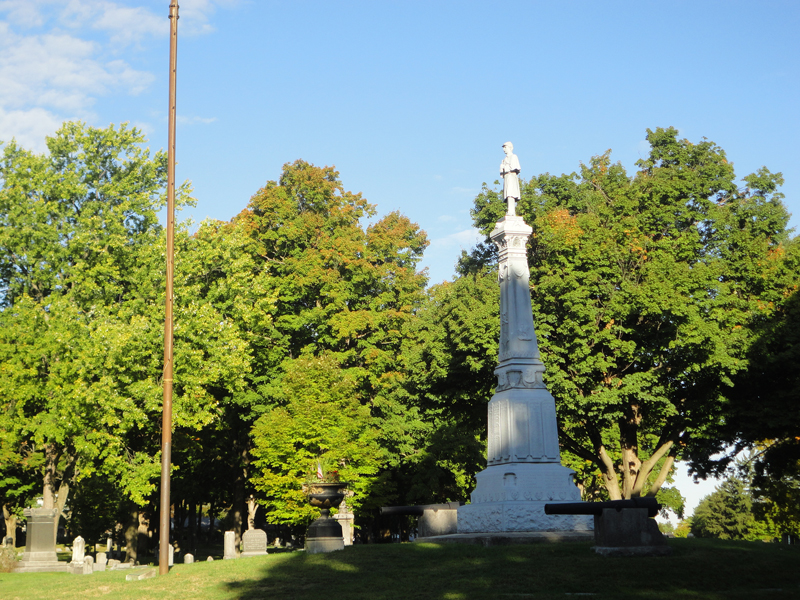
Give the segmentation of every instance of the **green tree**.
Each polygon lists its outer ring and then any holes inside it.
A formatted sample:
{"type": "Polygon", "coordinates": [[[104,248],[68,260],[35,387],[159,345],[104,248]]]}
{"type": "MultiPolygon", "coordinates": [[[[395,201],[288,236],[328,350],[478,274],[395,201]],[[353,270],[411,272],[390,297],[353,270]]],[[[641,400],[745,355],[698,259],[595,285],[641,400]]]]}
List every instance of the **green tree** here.
{"type": "MultiPolygon", "coordinates": [[[[776,190],[783,178],[764,169],[745,178],[748,187],[738,189],[733,168],[722,149],[706,139],[696,144],[678,138],[676,129],[648,130],[650,157],[638,162],[639,170],[632,178],[605,154],[580,167],[580,175],[540,175],[524,185],[518,211],[533,228],[529,252],[533,311],[549,388],[557,400],[561,443],[569,452],[599,473],[609,496],[614,499],[657,493],[668,477],[675,459],[707,456],[720,449],[720,438],[714,433],[734,376],[746,366],[745,354],[753,339],[750,322],[780,295],[787,272],[783,249],[788,240],[787,213],[776,190]]],[[[475,202],[475,224],[488,234],[505,209],[497,193],[486,186],[475,202]]]]}
{"type": "Polygon", "coordinates": [[[769,539],[775,537],[777,531],[772,523],[763,519],[758,519],[754,513],[753,499],[746,481],[738,477],[731,477],[726,480],[710,495],[701,500],[694,512],[691,525],[691,532],[698,537],[712,537],[722,539],[742,539],[746,540],[769,539]]]}
{"type": "MultiPolygon", "coordinates": [[[[164,242],[156,211],[163,206],[166,158],[161,152],[150,158],[140,131],[125,126],[97,129],[67,122],[48,142],[49,154],[35,155],[10,143],[4,150],[0,164],[0,285],[2,308],[0,315],[0,400],[3,408],[0,426],[3,454],[18,448],[24,457],[15,466],[37,475],[45,507],[64,508],[71,485],[101,477],[114,481],[126,498],[142,506],[153,492],[157,473],[163,337],[164,242]]],[[[186,291],[180,256],[192,242],[185,229],[177,231],[178,252],[176,322],[175,426],[198,429],[219,418],[215,388],[241,389],[248,362],[235,328],[229,327],[212,307],[186,291]]],[[[3,465],[3,501],[30,501],[27,479],[12,484],[3,465]]],[[[178,202],[188,202],[188,186],[180,187],[178,202]]]]}
{"type": "MultiPolygon", "coordinates": [[[[234,512],[243,511],[244,499],[252,491],[259,491],[261,503],[269,509],[268,519],[286,523],[293,519],[283,502],[294,502],[281,496],[290,488],[299,495],[309,455],[329,451],[312,443],[283,453],[284,464],[265,458],[274,447],[262,444],[268,422],[290,432],[303,421],[299,412],[312,404],[287,395],[299,376],[296,361],[322,360],[326,366],[319,376],[353,387],[352,395],[368,412],[379,439],[381,472],[359,471],[363,486],[354,471],[355,505],[378,506],[391,490],[384,474],[405,443],[415,418],[395,396],[396,382],[402,375],[399,360],[402,330],[424,298],[425,274],[415,270],[427,242],[425,234],[405,217],[393,212],[364,228],[362,221],[375,216],[375,208],[359,195],[345,190],[335,170],[298,161],[285,165],[279,181],[269,181],[230,224],[206,223],[197,235],[213,258],[195,272],[204,297],[248,336],[252,365],[246,390],[232,395],[221,404],[231,448],[231,468],[236,474],[234,512]],[[258,466],[253,468],[252,441],[258,441],[258,466]],[[251,439],[249,430],[261,416],[261,420],[251,439]]],[[[363,411],[319,391],[320,408],[340,406],[370,448],[369,435],[361,426],[363,411]]],[[[300,512],[298,518],[304,521],[308,512],[300,512]]]]}
{"type": "Polygon", "coordinates": [[[398,489],[404,490],[403,502],[409,504],[465,500],[475,485],[474,474],[485,467],[486,413],[486,398],[490,397],[496,384],[494,373],[497,359],[499,332],[499,290],[496,271],[479,268],[476,272],[465,273],[454,281],[436,285],[429,289],[426,301],[405,328],[401,354],[404,374],[400,383],[400,402],[417,412],[417,427],[409,439],[396,473],[398,489]]]}
{"type": "Polygon", "coordinates": [[[369,407],[360,398],[361,387],[358,371],[343,369],[331,355],[306,356],[290,361],[281,382],[280,403],[257,420],[253,429],[255,465],[259,473],[252,481],[258,491],[262,492],[269,520],[274,523],[289,524],[307,524],[319,512],[309,505],[299,483],[315,470],[318,459],[336,471],[354,495],[348,503],[358,509],[370,493],[379,469],[386,462],[385,451],[379,444],[380,423],[371,416],[369,407]]]}

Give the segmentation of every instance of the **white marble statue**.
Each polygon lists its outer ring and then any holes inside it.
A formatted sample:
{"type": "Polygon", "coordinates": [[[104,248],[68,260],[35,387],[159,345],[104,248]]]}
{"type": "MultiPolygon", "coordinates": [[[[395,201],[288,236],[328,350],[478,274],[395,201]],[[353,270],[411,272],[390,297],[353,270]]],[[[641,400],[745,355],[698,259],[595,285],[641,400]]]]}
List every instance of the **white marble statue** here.
{"type": "Polygon", "coordinates": [[[513,144],[507,141],[502,147],[506,155],[500,166],[500,173],[503,177],[503,197],[508,203],[507,215],[512,216],[516,215],[515,208],[515,204],[520,198],[520,188],[518,175],[520,171],[520,164],[518,158],[513,152],[513,144]]]}

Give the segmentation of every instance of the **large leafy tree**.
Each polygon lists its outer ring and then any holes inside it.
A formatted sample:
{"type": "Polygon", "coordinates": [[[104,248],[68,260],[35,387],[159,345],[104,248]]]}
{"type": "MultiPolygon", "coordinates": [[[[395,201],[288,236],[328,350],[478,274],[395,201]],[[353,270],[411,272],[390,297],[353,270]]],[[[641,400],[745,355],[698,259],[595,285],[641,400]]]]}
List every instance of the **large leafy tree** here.
{"type": "MultiPolygon", "coordinates": [[[[331,442],[317,442],[306,412],[318,404],[321,419],[336,407],[331,423],[362,440],[364,448],[381,448],[373,462],[360,463],[356,456],[330,456],[353,467],[355,505],[379,505],[390,491],[384,471],[407,441],[414,415],[393,394],[401,374],[399,355],[403,328],[423,299],[426,276],[415,269],[427,242],[424,232],[396,211],[365,226],[365,221],[375,216],[375,208],[359,195],[345,190],[334,168],[322,168],[298,161],[285,165],[279,181],[270,181],[253,196],[247,208],[229,224],[207,223],[197,234],[215,258],[197,271],[206,298],[248,335],[252,364],[247,391],[231,395],[223,404],[238,480],[234,511],[243,504],[247,485],[255,485],[271,522],[296,522],[287,510],[301,490],[302,475],[312,468],[314,453],[325,455],[331,451],[331,442]],[[302,375],[303,365],[314,365],[317,358],[324,367],[313,368],[322,380],[332,382],[329,390],[321,389],[302,375]],[[308,429],[307,444],[297,442],[301,430],[308,429]],[[259,463],[254,469],[252,450],[255,441],[259,463]],[[311,387],[299,394],[299,381],[311,387]],[[251,437],[250,428],[261,417],[251,437]],[[349,399],[339,392],[347,388],[349,399]]],[[[348,437],[336,439],[355,452],[348,437]]]]}
{"type": "MultiPolygon", "coordinates": [[[[734,171],[723,150],[706,139],[696,144],[678,138],[676,129],[648,130],[650,157],[638,162],[639,171],[632,177],[606,153],[581,166],[580,174],[535,177],[525,185],[517,210],[534,229],[529,248],[532,304],[549,387],[557,400],[561,444],[577,459],[585,462],[584,478],[593,471],[599,474],[611,499],[657,493],[667,478],[675,459],[705,456],[720,448],[720,438],[714,433],[735,375],[746,366],[746,352],[752,341],[751,321],[781,295],[787,272],[783,249],[788,240],[787,214],[776,190],[783,180],[765,169],[745,178],[746,188],[737,187],[734,171]]],[[[498,193],[485,187],[475,202],[475,223],[487,234],[505,211],[498,193]]]]}
{"type": "Polygon", "coordinates": [[[800,246],[796,237],[785,249],[784,261],[790,273],[781,297],[770,301],[752,324],[757,337],[748,352],[748,368],[737,374],[725,408],[725,417],[717,429],[720,439],[730,444],[731,451],[721,459],[701,462],[699,468],[719,471],[743,448],[755,449],[753,460],[753,495],[762,500],[774,522],[785,532],[798,535],[800,530],[800,424],[800,348],[800,246]]]}
{"type": "MultiPolygon", "coordinates": [[[[98,476],[113,481],[128,499],[141,506],[153,491],[153,479],[157,474],[160,401],[163,316],[164,242],[156,211],[163,206],[167,156],[160,152],[150,158],[140,131],[125,126],[97,129],[68,122],[47,142],[49,153],[38,155],[21,149],[13,142],[5,147],[0,164],[0,287],[2,307],[0,314],[0,431],[4,454],[18,452],[20,460],[3,467],[4,503],[30,500],[28,477],[37,476],[45,508],[64,507],[71,484],[98,476]]],[[[202,304],[181,279],[180,258],[176,288],[189,290],[177,300],[175,425],[196,429],[213,422],[219,413],[213,388],[240,387],[247,364],[235,328],[229,328],[210,305],[202,304]]],[[[178,232],[179,257],[192,242],[184,229],[178,232]]],[[[188,201],[188,188],[184,185],[177,196],[180,202],[188,201]]]]}

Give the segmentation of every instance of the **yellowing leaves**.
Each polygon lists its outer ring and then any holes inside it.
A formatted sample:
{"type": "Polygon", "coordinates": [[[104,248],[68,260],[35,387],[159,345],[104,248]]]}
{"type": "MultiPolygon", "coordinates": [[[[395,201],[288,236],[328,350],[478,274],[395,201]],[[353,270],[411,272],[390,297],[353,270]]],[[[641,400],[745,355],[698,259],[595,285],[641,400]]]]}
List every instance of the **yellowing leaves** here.
{"type": "Polygon", "coordinates": [[[541,219],[542,227],[541,231],[543,236],[549,234],[550,242],[556,242],[565,246],[575,246],[580,243],[580,239],[584,232],[578,224],[577,218],[571,214],[566,208],[558,208],[545,214],[541,219]]]}

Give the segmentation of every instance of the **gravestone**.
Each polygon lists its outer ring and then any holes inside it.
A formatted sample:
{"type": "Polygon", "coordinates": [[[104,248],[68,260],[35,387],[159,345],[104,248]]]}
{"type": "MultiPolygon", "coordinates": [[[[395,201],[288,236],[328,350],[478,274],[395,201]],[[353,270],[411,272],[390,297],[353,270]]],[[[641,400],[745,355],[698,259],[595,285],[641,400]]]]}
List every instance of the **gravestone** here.
{"type": "Polygon", "coordinates": [[[85,543],[84,539],[80,536],[79,536],[73,540],[72,558],[71,563],[83,563],[85,555],[85,543]]]}
{"type": "Polygon", "coordinates": [[[72,559],[69,564],[67,570],[69,573],[76,574],[84,574],[85,572],[84,560],[85,556],[85,542],[81,536],[74,539],[72,549],[72,559]]]}
{"type": "Polygon", "coordinates": [[[92,556],[84,556],[83,567],[82,574],[93,574],[93,568],[94,560],[92,556]]]}
{"type": "Polygon", "coordinates": [[[213,562],[214,560],[215,559],[211,556],[208,556],[207,561],[208,562],[213,562]]]}
{"type": "Polygon", "coordinates": [[[241,556],[246,557],[263,555],[267,554],[267,535],[262,529],[249,529],[242,535],[243,545],[243,551],[241,556]]]}
{"type": "Polygon", "coordinates": [[[106,546],[106,550],[107,556],[111,556],[113,547],[113,541],[111,537],[108,537],[107,540],[106,546]]]}
{"type": "Polygon", "coordinates": [[[224,559],[233,559],[237,558],[236,550],[235,545],[235,531],[226,531],[224,535],[224,559]]]}
{"type": "Polygon", "coordinates": [[[6,548],[11,548],[13,547],[14,539],[13,537],[6,537],[3,542],[3,546],[6,548]]]}
{"type": "Polygon", "coordinates": [[[107,563],[107,568],[110,570],[115,570],[121,562],[117,559],[109,559],[107,563]]]}
{"type": "Polygon", "coordinates": [[[27,520],[26,547],[18,566],[15,568],[15,572],[30,572],[67,571],[67,563],[58,561],[53,533],[56,509],[30,508],[23,511],[27,520]]]}
{"type": "Polygon", "coordinates": [[[194,561],[194,557],[191,553],[187,553],[184,557],[184,564],[192,564],[194,561]]]}
{"type": "Polygon", "coordinates": [[[96,571],[105,571],[107,564],[107,553],[103,552],[99,552],[96,559],[95,563],[95,567],[94,567],[96,571]]]}
{"type": "Polygon", "coordinates": [[[170,567],[174,565],[174,554],[175,550],[173,545],[171,543],[168,547],[169,556],[168,563],[170,567]]]}

